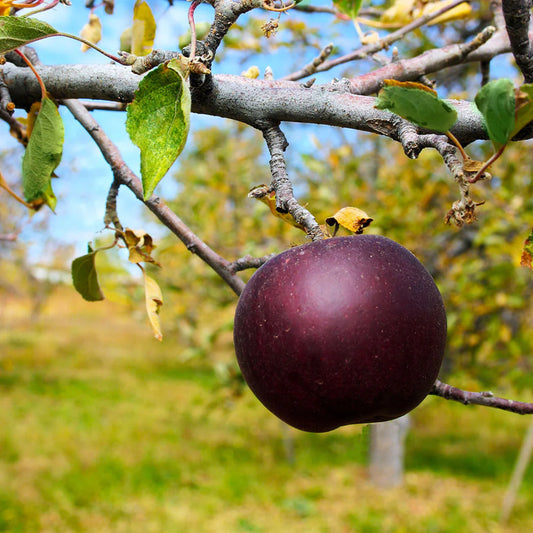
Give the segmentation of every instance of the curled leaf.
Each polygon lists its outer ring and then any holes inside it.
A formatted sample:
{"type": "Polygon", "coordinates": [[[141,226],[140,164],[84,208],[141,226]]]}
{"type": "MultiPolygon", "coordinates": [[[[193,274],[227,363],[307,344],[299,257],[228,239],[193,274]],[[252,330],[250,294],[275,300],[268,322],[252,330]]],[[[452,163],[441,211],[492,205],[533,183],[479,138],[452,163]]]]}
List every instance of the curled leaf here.
{"type": "Polygon", "coordinates": [[[369,226],[373,220],[367,213],[355,207],[344,207],[338,211],[335,215],[326,219],[326,224],[330,226],[334,226],[333,236],[338,231],[339,225],[357,234],[362,234],[365,228],[369,226]]]}
{"type": "Polygon", "coordinates": [[[146,307],[147,313],[154,335],[157,340],[161,341],[163,337],[161,327],[159,316],[160,307],[163,305],[163,298],[161,290],[157,282],[143,271],[144,275],[145,293],[146,307]]]}
{"type": "Polygon", "coordinates": [[[133,263],[147,262],[157,264],[159,264],[150,256],[155,247],[152,237],[149,234],[142,230],[134,230],[127,228],[124,232],[124,239],[129,251],[129,261],[133,263]]]}
{"type": "MultiPolygon", "coordinates": [[[[82,29],[80,33],[80,37],[96,45],[101,39],[102,33],[102,25],[100,20],[98,16],[91,13],[89,16],[89,21],[82,29]]],[[[88,51],[91,47],[86,44],[82,43],[81,47],[81,51],[84,52],[88,51]]]]}

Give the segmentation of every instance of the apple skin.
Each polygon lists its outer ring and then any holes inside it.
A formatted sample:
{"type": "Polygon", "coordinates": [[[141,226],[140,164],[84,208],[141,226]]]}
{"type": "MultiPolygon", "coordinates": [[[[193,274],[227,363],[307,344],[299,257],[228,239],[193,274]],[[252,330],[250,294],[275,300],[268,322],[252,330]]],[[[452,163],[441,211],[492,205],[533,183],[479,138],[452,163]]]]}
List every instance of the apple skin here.
{"type": "Polygon", "coordinates": [[[446,314],[440,293],[429,273],[413,254],[397,243],[385,237],[372,234],[320,240],[287,250],[270,260],[254,273],[240,296],[235,315],[234,338],[237,359],[244,378],[252,391],[268,410],[293,427],[310,432],[326,432],[343,425],[386,421],[399,417],[415,408],[428,394],[438,375],[444,353],[447,331],[446,314]]]}

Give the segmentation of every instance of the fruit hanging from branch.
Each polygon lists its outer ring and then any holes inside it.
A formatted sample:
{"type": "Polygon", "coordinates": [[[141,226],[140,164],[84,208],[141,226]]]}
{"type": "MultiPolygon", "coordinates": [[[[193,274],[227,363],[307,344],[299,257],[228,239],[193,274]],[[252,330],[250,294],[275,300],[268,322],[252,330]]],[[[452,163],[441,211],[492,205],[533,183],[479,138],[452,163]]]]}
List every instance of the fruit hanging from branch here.
{"type": "Polygon", "coordinates": [[[415,408],[429,393],[439,373],[446,342],[446,314],[440,293],[429,273],[413,254],[396,242],[382,236],[362,235],[326,239],[290,249],[271,259],[253,275],[241,295],[235,315],[234,336],[237,359],[246,381],[259,400],[273,413],[292,426],[305,431],[325,432],[347,424],[379,422],[399,417],[415,408]]]}

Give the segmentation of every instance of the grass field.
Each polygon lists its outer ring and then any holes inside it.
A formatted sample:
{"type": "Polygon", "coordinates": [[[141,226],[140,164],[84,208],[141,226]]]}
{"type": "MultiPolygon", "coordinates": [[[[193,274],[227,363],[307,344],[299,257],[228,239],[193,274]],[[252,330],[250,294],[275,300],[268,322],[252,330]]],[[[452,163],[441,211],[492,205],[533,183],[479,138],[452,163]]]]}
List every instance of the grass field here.
{"type": "Polygon", "coordinates": [[[413,414],[413,426],[407,442],[407,473],[404,487],[385,491],[376,490],[366,479],[367,430],[349,426],[327,434],[315,435],[285,429],[248,392],[234,400],[220,385],[210,362],[194,360],[184,363],[171,337],[160,343],[152,339],[144,318],[132,317],[115,304],[87,304],[69,290],[57,292],[36,324],[27,323],[26,309],[20,302],[3,300],[0,309],[0,532],[158,532],[229,533],[254,532],[471,533],[533,531],[533,466],[529,469],[510,521],[505,527],[499,524],[500,505],[529,419],[485,408],[466,407],[437,398],[428,398],[413,414]],[[294,442],[295,458],[290,464],[284,446],[288,430],[294,442]]]}

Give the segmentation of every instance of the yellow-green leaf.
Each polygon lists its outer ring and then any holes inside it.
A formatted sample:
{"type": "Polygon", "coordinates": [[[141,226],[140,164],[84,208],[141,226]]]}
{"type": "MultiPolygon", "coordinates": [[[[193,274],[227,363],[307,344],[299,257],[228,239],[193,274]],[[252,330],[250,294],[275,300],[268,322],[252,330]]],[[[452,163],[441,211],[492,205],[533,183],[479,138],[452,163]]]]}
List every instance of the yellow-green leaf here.
{"type": "Polygon", "coordinates": [[[524,128],[528,124],[533,120],[533,84],[525,84],[515,91],[515,122],[513,130],[510,136],[511,139],[524,128]]]}
{"type": "Polygon", "coordinates": [[[156,24],[154,16],[147,2],[138,0],[137,1],[134,8],[131,44],[131,53],[137,56],[143,56],[149,54],[152,50],[156,32],[156,24]]]}
{"type": "Polygon", "coordinates": [[[448,132],[457,120],[457,113],[453,107],[438,97],[436,92],[422,84],[411,82],[401,82],[394,80],[384,80],[384,86],[379,93],[375,107],[379,109],[386,109],[421,127],[443,133],[448,132]]]}
{"type": "Polygon", "coordinates": [[[163,304],[163,299],[161,290],[157,282],[143,271],[144,273],[145,294],[147,314],[156,339],[161,341],[163,336],[162,334],[159,313],[160,308],[163,304]]]}
{"type": "Polygon", "coordinates": [[[147,74],[140,83],[133,102],[128,105],[127,112],[126,128],[131,139],[141,150],[141,173],[145,200],[151,196],[156,186],[184,148],[189,130],[191,99],[188,84],[181,71],[181,66],[177,60],[172,60],[167,64],[163,64],[147,74]]]}
{"type": "Polygon", "coordinates": [[[51,186],[51,180],[54,172],[61,160],[64,137],[64,126],[56,105],[50,98],[43,98],[40,110],[37,116],[22,162],[22,179],[24,196],[27,202],[31,204],[37,209],[45,202],[53,211],[57,202],[51,186]]]}
{"type": "Polygon", "coordinates": [[[30,43],[52,35],[57,35],[58,31],[48,24],[37,19],[24,17],[2,16],[0,19],[0,55],[9,51],[30,43]]]}
{"type": "Polygon", "coordinates": [[[94,251],[90,249],[89,253],[73,260],[71,267],[72,278],[74,287],[82,296],[86,301],[99,301],[104,299],[104,296],[99,285],[95,263],[95,257],[98,250],[94,251]]]}

